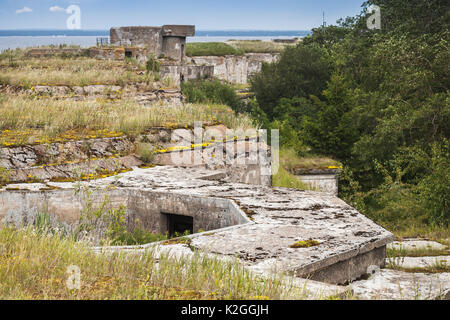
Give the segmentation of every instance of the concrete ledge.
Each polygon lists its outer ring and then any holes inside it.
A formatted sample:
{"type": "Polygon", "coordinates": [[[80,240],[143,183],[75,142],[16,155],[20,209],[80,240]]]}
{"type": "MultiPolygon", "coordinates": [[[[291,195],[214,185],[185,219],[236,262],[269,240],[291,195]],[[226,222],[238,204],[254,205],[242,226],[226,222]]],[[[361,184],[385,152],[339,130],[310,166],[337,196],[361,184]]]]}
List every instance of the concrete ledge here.
{"type": "MultiPolygon", "coordinates": [[[[95,198],[101,204],[102,192],[108,193],[112,207],[124,204],[129,208],[130,223],[136,218],[142,221],[145,227],[156,232],[164,231],[163,213],[192,216],[195,230],[202,229],[211,232],[192,235],[189,248],[223,257],[237,257],[245,265],[255,272],[268,275],[275,271],[315,279],[333,284],[342,284],[358,278],[365,274],[369,265],[384,266],[385,246],[393,240],[393,235],[374,223],[338,198],[328,194],[267,187],[200,179],[204,177],[211,177],[211,171],[199,168],[156,167],[149,169],[139,169],[113,177],[85,183],[95,192],[95,198]],[[315,240],[316,246],[293,248],[294,243],[305,240],[315,240]],[[242,211],[247,216],[243,220],[242,211]]],[[[66,213],[76,220],[77,210],[79,215],[82,203],[71,194],[74,185],[70,183],[51,183],[62,190],[22,193],[20,197],[30,198],[18,200],[17,195],[20,191],[0,191],[0,219],[16,217],[12,220],[21,221],[46,205],[52,214],[64,220],[66,213]]]]}
{"type": "Polygon", "coordinates": [[[372,250],[368,252],[357,255],[349,259],[341,261],[325,268],[315,271],[311,274],[297,273],[297,275],[303,278],[307,278],[312,280],[330,283],[333,284],[344,284],[358,279],[359,277],[368,273],[369,267],[373,266],[384,267],[384,260],[386,256],[386,245],[372,250]]]}

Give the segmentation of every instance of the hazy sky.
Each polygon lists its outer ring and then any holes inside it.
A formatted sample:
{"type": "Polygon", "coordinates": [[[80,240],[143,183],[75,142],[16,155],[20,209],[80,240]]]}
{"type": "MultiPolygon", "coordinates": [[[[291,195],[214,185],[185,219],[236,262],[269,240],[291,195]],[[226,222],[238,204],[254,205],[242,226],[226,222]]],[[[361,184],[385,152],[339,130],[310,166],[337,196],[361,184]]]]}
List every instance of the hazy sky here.
{"type": "Polygon", "coordinates": [[[113,26],[179,24],[195,24],[198,30],[241,29],[266,30],[309,30],[320,25],[322,21],[322,12],[325,11],[328,23],[334,23],[338,18],[357,15],[361,10],[361,6],[364,0],[223,0],[219,1],[211,0],[82,0],[76,1],[60,0],[0,0],[0,29],[66,29],[66,21],[69,16],[64,10],[73,3],[81,8],[81,29],[108,29],[113,26]]]}

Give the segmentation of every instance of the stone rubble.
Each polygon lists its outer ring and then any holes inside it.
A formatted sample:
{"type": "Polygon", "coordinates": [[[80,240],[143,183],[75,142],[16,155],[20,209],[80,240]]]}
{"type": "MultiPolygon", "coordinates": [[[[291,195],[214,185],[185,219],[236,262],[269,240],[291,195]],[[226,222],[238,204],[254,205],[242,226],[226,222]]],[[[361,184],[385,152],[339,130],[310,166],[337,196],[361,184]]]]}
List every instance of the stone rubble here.
{"type": "Polygon", "coordinates": [[[370,300],[434,300],[439,299],[450,300],[450,273],[433,274],[413,273],[404,272],[385,269],[375,273],[370,279],[353,282],[351,285],[352,290],[359,299],[370,300]]]}
{"type": "Polygon", "coordinates": [[[448,247],[440,243],[433,241],[424,240],[418,239],[406,239],[401,242],[396,241],[391,244],[388,245],[388,249],[406,250],[425,249],[444,250],[448,247]]]}

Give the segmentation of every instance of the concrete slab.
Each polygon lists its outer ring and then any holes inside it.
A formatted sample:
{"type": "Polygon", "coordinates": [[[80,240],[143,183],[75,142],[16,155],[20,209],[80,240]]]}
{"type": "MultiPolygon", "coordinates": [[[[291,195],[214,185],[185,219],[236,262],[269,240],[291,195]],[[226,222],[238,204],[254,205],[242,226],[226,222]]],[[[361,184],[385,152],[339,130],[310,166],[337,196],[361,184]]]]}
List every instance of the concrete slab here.
{"type": "Polygon", "coordinates": [[[450,273],[435,274],[409,273],[385,269],[376,273],[368,280],[357,281],[352,283],[351,287],[358,298],[366,300],[421,300],[450,299],[450,273]]]}
{"type": "MultiPolygon", "coordinates": [[[[112,177],[86,183],[92,189],[107,192],[114,205],[127,205],[135,217],[148,222],[149,226],[157,224],[161,227],[161,213],[181,214],[191,216],[195,218],[208,220],[203,229],[211,232],[191,236],[190,248],[226,257],[237,257],[245,265],[256,272],[270,274],[275,271],[332,284],[344,284],[363,276],[371,266],[384,266],[386,245],[393,241],[393,235],[333,195],[315,192],[257,186],[211,180],[211,171],[200,168],[157,167],[148,169],[139,169],[112,177]],[[295,243],[314,239],[317,245],[292,248],[295,243]],[[209,226],[224,228],[219,230],[204,229],[209,226]]],[[[10,215],[29,217],[33,206],[41,205],[54,211],[54,215],[62,219],[65,206],[71,207],[70,214],[73,220],[80,200],[68,193],[76,186],[72,183],[48,183],[61,189],[33,192],[9,191],[0,192],[0,219],[8,217],[15,221],[24,220],[10,215]],[[23,205],[19,206],[8,203],[20,198],[23,205]]]]}

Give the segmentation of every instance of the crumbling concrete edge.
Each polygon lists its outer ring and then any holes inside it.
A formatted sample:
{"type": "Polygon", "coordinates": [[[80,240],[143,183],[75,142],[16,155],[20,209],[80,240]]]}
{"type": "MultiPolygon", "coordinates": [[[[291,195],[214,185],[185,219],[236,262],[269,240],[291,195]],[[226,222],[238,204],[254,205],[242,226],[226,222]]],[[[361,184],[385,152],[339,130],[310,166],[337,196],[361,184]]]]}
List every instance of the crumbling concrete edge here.
{"type": "MultiPolygon", "coordinates": [[[[236,225],[218,229],[206,231],[172,239],[170,240],[193,239],[199,237],[231,230],[235,230],[243,227],[248,225],[257,224],[249,219],[245,212],[238,206],[234,200],[218,197],[213,199],[222,200],[226,200],[230,206],[234,208],[241,218],[247,222],[236,225]]],[[[164,245],[168,240],[162,240],[164,241],[155,242],[147,244],[134,246],[109,246],[91,247],[95,251],[108,251],[112,252],[117,251],[127,251],[140,250],[152,248],[162,246],[170,247],[170,245],[164,245]]],[[[217,254],[217,256],[222,256],[224,255],[217,254]]],[[[204,198],[203,196],[199,198],[204,198]]]]}

